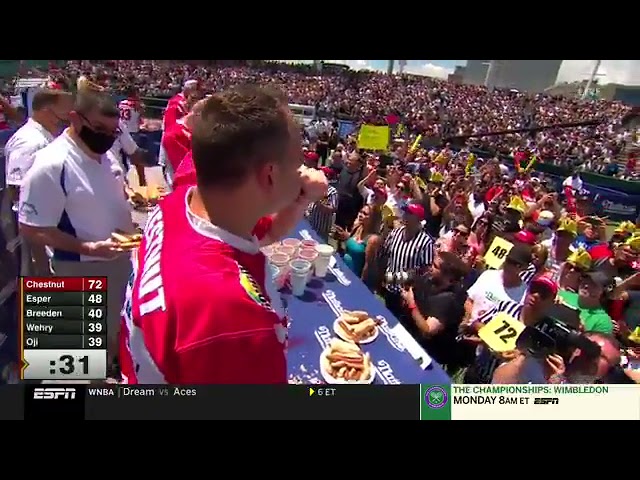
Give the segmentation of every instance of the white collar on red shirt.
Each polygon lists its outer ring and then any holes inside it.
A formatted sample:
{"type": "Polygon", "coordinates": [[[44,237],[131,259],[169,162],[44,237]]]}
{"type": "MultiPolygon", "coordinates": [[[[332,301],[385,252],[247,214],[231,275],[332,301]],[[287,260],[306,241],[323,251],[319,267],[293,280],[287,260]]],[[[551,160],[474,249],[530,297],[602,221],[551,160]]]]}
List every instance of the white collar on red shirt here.
{"type": "Polygon", "coordinates": [[[185,194],[184,200],[185,202],[185,210],[187,219],[192,228],[198,233],[204,236],[227,244],[240,251],[250,254],[258,254],[260,246],[258,239],[254,236],[251,241],[238,236],[227,231],[199,217],[191,211],[189,204],[189,199],[194,187],[191,187],[185,194]]]}

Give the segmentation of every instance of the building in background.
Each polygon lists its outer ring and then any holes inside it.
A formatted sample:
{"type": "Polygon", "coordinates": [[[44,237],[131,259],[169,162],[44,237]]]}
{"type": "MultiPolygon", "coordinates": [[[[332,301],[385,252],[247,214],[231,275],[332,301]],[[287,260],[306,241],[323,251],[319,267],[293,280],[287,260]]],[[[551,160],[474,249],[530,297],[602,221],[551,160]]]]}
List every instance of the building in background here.
{"type": "Polygon", "coordinates": [[[478,85],[484,85],[486,79],[488,67],[490,60],[468,60],[463,73],[463,81],[465,84],[478,85]]]}
{"type": "Polygon", "coordinates": [[[563,60],[491,60],[486,73],[486,86],[490,88],[502,88],[515,89],[520,91],[535,92],[541,92],[555,84],[559,70],[563,60]]]}
{"type": "Polygon", "coordinates": [[[448,75],[448,82],[459,84],[462,84],[464,81],[464,79],[466,68],[465,66],[456,66],[454,72],[448,75]]]}

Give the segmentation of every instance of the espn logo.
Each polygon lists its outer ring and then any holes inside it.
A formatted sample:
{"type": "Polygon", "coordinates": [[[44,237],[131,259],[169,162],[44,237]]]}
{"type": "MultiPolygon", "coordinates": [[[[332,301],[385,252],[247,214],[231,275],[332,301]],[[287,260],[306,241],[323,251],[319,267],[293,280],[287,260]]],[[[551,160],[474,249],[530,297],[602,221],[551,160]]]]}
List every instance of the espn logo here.
{"type": "Polygon", "coordinates": [[[65,400],[71,400],[76,398],[76,388],[35,388],[33,399],[46,399],[50,400],[52,399],[56,400],[61,398],[65,400]]]}
{"type": "Polygon", "coordinates": [[[534,404],[544,405],[548,404],[557,405],[559,404],[559,398],[555,397],[556,398],[552,397],[545,398],[541,397],[539,398],[535,398],[534,400],[534,404]]]}

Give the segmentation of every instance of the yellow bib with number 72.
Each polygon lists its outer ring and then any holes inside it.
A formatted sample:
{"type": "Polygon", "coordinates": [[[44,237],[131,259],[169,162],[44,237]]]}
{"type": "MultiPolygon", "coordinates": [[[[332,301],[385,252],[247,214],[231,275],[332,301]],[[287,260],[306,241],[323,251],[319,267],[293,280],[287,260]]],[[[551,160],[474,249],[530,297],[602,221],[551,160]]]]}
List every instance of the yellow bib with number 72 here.
{"type": "Polygon", "coordinates": [[[496,352],[504,352],[511,351],[516,349],[516,340],[525,328],[525,325],[520,322],[513,317],[501,311],[490,321],[486,324],[478,331],[478,335],[482,341],[486,344],[488,348],[496,352]]]}
{"type": "Polygon", "coordinates": [[[512,243],[500,237],[495,237],[484,256],[486,265],[490,268],[497,270],[501,268],[508,254],[513,247],[512,243]]]}

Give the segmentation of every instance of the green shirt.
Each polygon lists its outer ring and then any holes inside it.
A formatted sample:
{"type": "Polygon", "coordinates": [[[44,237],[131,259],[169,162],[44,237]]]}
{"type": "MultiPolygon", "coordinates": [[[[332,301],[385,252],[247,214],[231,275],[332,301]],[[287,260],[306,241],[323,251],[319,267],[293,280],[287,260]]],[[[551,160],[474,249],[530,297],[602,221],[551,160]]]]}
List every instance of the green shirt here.
{"type": "Polygon", "coordinates": [[[581,321],[586,331],[599,332],[609,334],[613,334],[613,325],[611,317],[608,314],[602,307],[590,308],[583,308],[579,306],[579,294],[565,290],[561,290],[559,294],[563,301],[570,307],[578,309],[581,321]]]}

